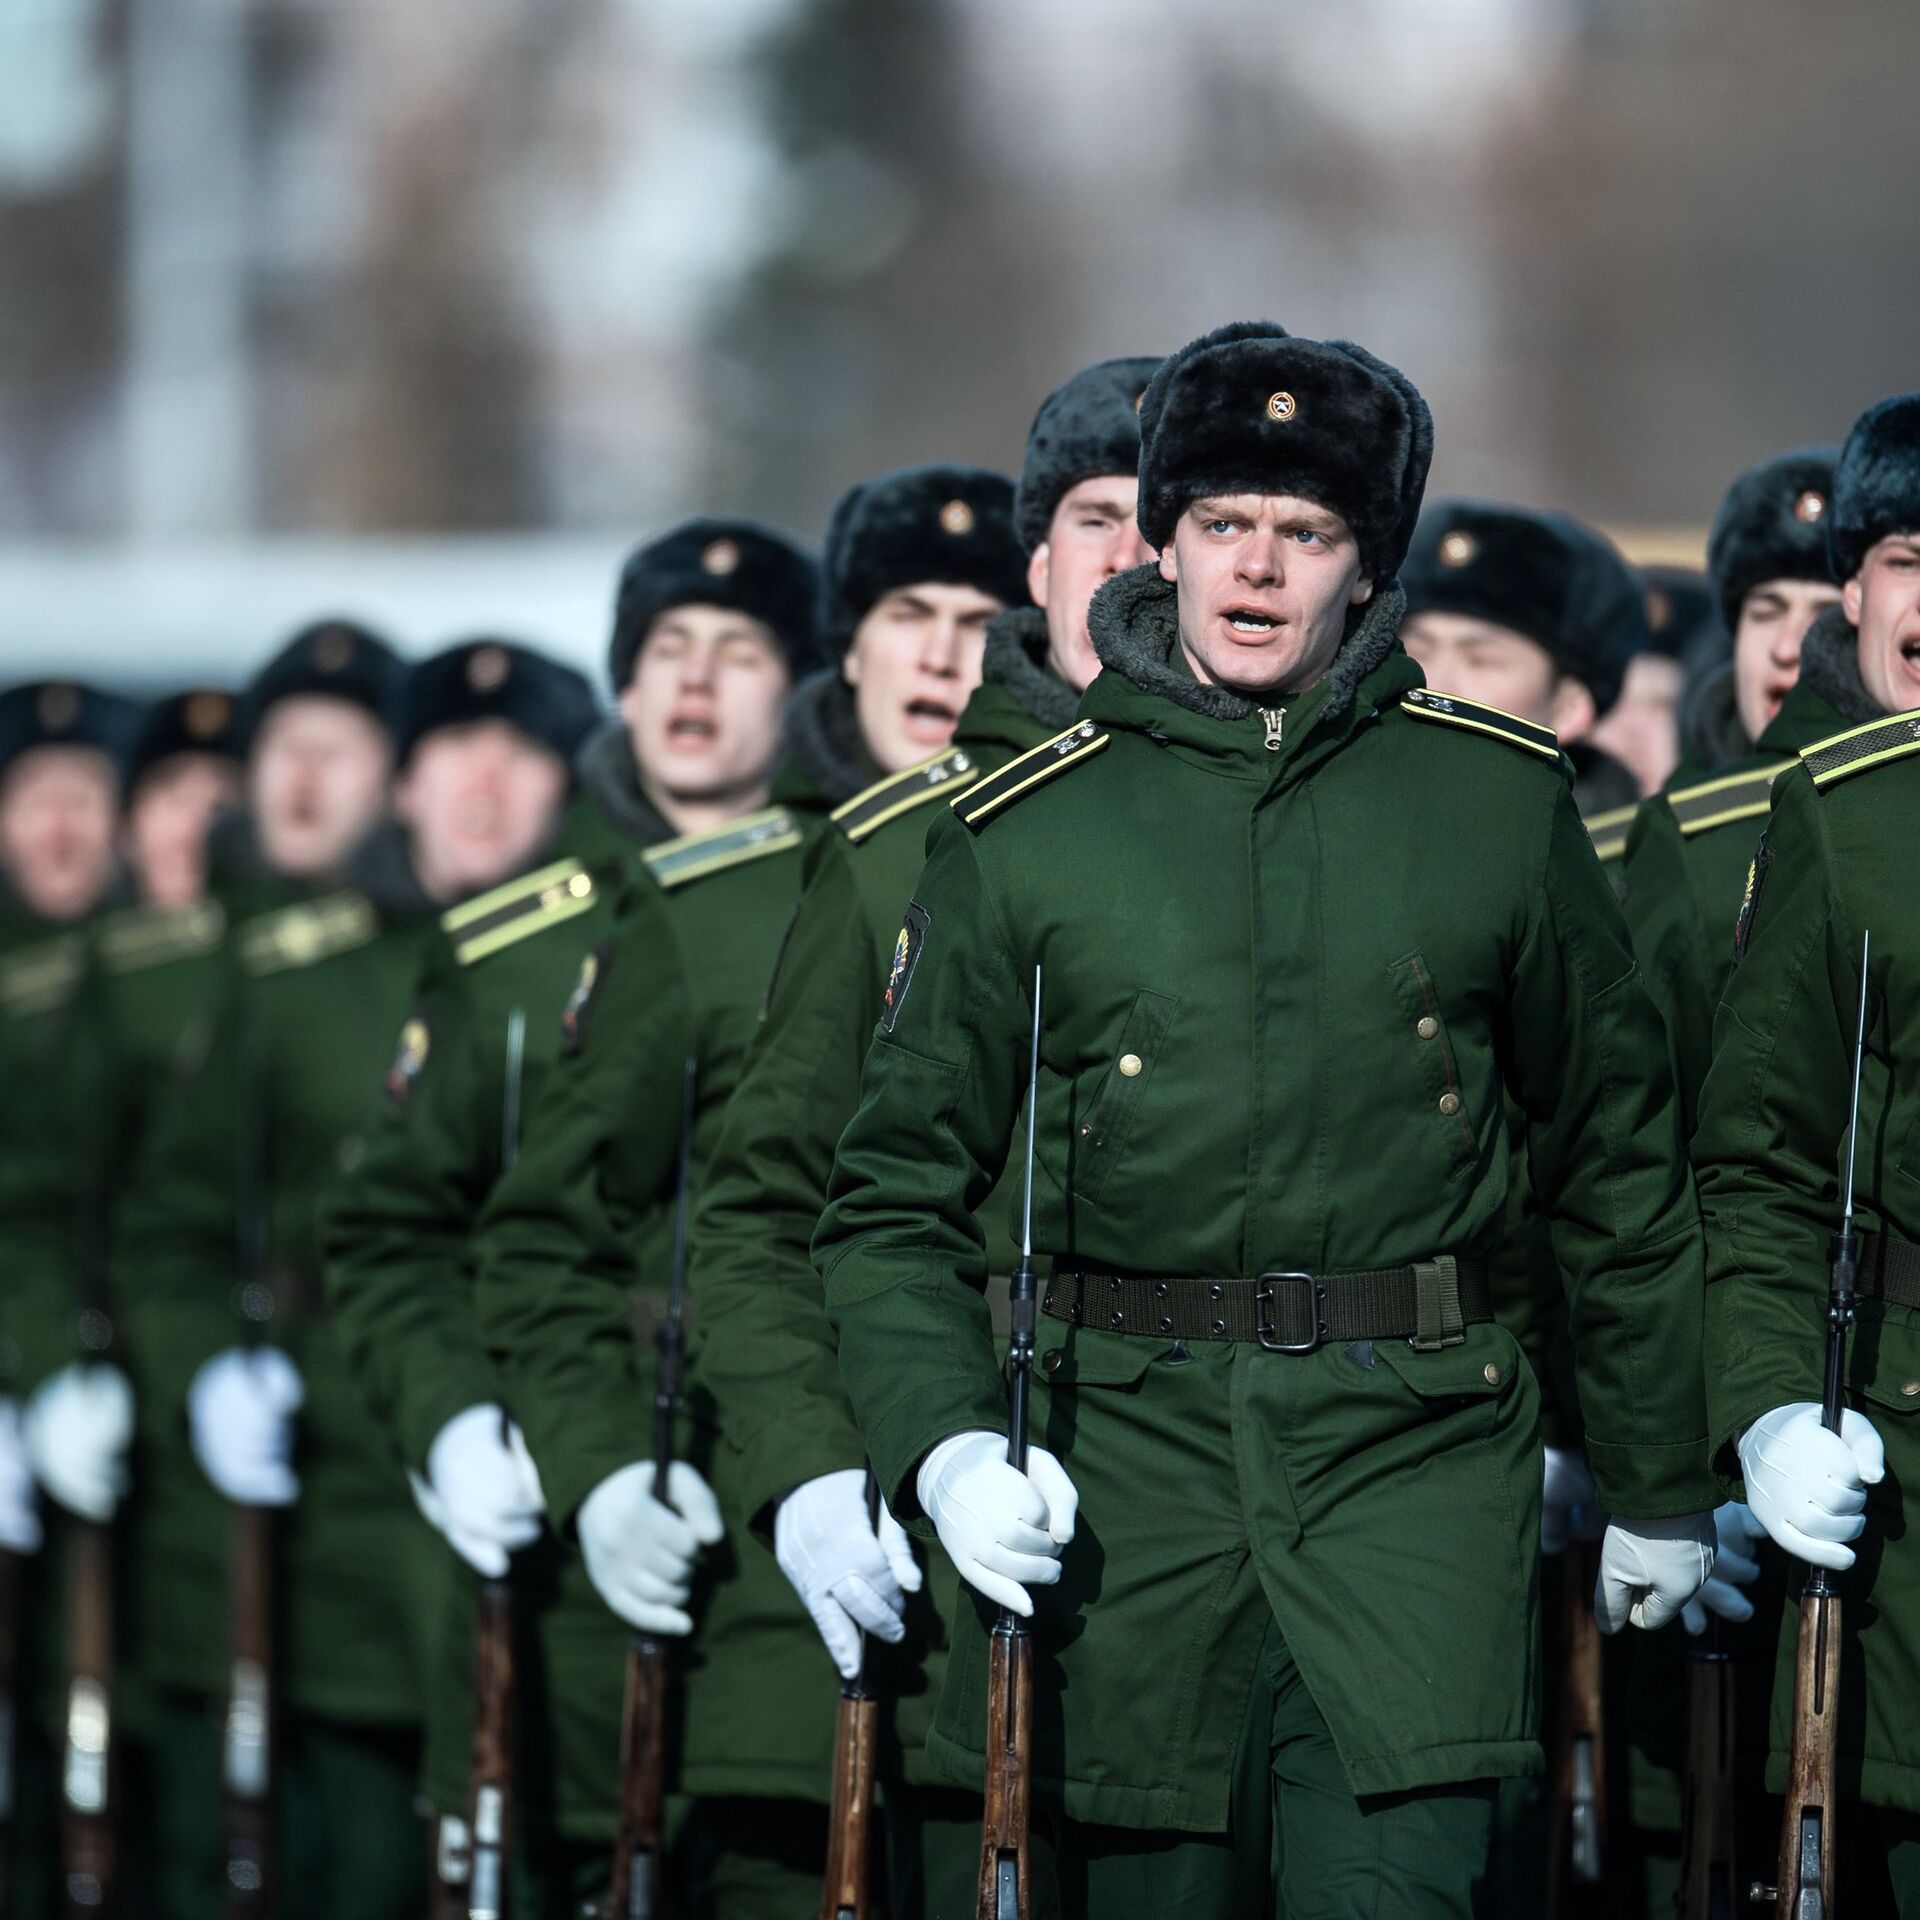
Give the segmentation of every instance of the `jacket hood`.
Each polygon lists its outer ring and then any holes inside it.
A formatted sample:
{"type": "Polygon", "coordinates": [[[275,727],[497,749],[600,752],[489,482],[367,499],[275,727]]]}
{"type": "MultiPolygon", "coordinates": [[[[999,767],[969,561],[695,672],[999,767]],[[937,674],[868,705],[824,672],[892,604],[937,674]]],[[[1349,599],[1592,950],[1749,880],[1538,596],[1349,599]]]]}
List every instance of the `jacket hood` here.
{"type": "Polygon", "coordinates": [[[643,791],[630,737],[623,722],[615,722],[589,739],[574,763],[579,789],[619,831],[644,848],[674,837],[676,832],[643,791]]]}
{"type": "Polygon", "coordinates": [[[785,764],[779,786],[783,792],[797,788],[833,806],[861,792],[882,775],[866,749],[857,720],[853,692],[836,667],[822,670],[802,681],[793,693],[786,714],[785,764]]]}
{"type": "Polygon", "coordinates": [[[1847,620],[1842,606],[1835,604],[1821,613],[1806,633],[1801,652],[1800,683],[1811,689],[1839,714],[1844,725],[1860,725],[1882,718],[1884,711],[1865,687],[1859,669],[1857,629],[1847,620]]]}
{"type": "Polygon", "coordinates": [[[1043,610],[1032,606],[1006,610],[988,624],[982,683],[1003,690],[1028,717],[1052,732],[1062,731],[1074,721],[1080,695],[1054,673],[1048,663],[1050,639],[1043,610]]]}

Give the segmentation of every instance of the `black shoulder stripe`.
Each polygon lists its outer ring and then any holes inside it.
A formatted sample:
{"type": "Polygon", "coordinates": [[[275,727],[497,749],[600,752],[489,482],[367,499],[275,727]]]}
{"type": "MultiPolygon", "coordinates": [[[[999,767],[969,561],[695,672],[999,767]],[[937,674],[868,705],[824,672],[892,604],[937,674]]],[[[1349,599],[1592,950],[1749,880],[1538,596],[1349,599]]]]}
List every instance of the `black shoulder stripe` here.
{"type": "Polygon", "coordinates": [[[858,844],[889,821],[937,797],[973,783],[980,775],[972,756],[961,748],[951,748],[869,787],[834,810],[830,817],[849,841],[858,844]]]}
{"type": "Polygon", "coordinates": [[[1667,796],[1668,804],[1683,835],[1690,837],[1714,828],[1765,814],[1769,809],[1771,785],[1776,777],[1794,762],[1785,759],[1676,790],[1667,796]]]}
{"type": "Polygon", "coordinates": [[[1897,714],[1838,734],[1801,750],[1800,759],[1805,763],[1818,789],[1824,789],[1873,767],[1920,752],[1920,713],[1897,714]]]}
{"type": "Polygon", "coordinates": [[[969,828],[976,830],[1010,803],[1071,767],[1091,759],[1110,743],[1111,735],[1098,729],[1092,721],[1082,721],[1022,755],[990,777],[980,781],[951,801],[952,809],[969,828]]]}
{"type": "Polygon", "coordinates": [[[1604,864],[1623,857],[1632,823],[1638,811],[1638,802],[1624,806],[1605,810],[1586,817],[1583,822],[1590,836],[1597,856],[1604,864]]]}
{"type": "Polygon", "coordinates": [[[659,843],[643,852],[642,860],[660,886],[669,890],[703,877],[801,844],[802,835],[796,819],[783,807],[774,807],[748,816],[720,828],[659,843]]]}
{"type": "Polygon", "coordinates": [[[1454,695],[1444,695],[1422,688],[1407,693],[1403,703],[1405,710],[1418,719],[1447,725],[1499,739],[1550,760],[1557,760],[1560,752],[1557,736],[1553,731],[1499,709],[1454,695]]]}

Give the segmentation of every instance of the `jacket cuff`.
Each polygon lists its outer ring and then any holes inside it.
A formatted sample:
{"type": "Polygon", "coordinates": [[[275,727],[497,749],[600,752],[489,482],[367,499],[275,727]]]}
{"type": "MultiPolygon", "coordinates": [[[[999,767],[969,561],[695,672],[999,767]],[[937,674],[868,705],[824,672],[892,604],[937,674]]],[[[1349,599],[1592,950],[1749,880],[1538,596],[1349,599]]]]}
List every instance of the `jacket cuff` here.
{"type": "MultiPolygon", "coordinates": [[[[1002,1392],[983,1390],[980,1375],[976,1372],[916,1383],[912,1394],[891,1404],[868,1422],[865,1429],[870,1456],[889,1510],[900,1524],[924,1538],[933,1538],[931,1527],[921,1512],[915,1480],[919,1464],[933,1447],[955,1434],[973,1430],[1006,1433],[1008,1424],[1005,1398],[1002,1392]]],[[[988,1375],[989,1382],[997,1388],[997,1376],[988,1375]]]]}
{"type": "Polygon", "coordinates": [[[1608,1513],[1631,1520],[1675,1518],[1714,1510],[1723,1498],[1718,1481],[1709,1469],[1706,1436],[1670,1443],[1624,1443],[1599,1440],[1589,1431],[1586,1442],[1587,1455],[1602,1505],[1608,1513]]]}
{"type": "Polygon", "coordinates": [[[775,1512],[780,1501],[795,1488],[825,1475],[850,1469],[864,1470],[868,1463],[858,1428],[849,1418],[822,1419],[811,1431],[797,1433],[777,1419],[764,1422],[744,1438],[729,1433],[726,1438],[735,1459],[733,1486],[749,1526],[771,1542],[775,1512]]]}

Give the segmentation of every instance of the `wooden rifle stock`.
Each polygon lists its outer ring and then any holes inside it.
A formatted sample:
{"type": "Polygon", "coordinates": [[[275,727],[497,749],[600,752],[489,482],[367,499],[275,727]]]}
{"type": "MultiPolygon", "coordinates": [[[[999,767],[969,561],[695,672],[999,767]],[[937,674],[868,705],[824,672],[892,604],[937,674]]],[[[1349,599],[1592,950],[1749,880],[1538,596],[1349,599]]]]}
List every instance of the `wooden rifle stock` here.
{"type": "Polygon", "coordinates": [[[476,1641],[475,1710],[469,1816],[468,1920],[505,1920],[509,1912],[509,1838],[512,1807],[512,1761],[514,1665],[512,1589],[505,1577],[481,1583],[476,1641]]]}
{"type": "Polygon", "coordinates": [[[11,1872],[16,1811],[16,1753],[18,1662],[23,1557],[0,1547],[0,1920],[10,1920],[14,1907],[11,1872]]]}
{"type": "Polygon", "coordinates": [[[234,1517],[231,1608],[231,1655],[223,1750],[223,1775],[226,1811],[226,1860],[227,1910],[232,1920],[267,1920],[273,1910],[273,1705],[271,1689],[274,1514],[269,1507],[239,1506],[234,1517]]]}
{"type": "Polygon", "coordinates": [[[117,1813],[111,1704],[112,1666],[112,1553],[109,1529],[103,1524],[82,1521],[74,1526],[68,1545],[69,1659],[62,1765],[62,1873],[67,1911],[72,1915],[111,1916],[115,1908],[115,1820],[117,1813]]]}
{"type": "Polygon", "coordinates": [[[1718,1620],[1710,1621],[1707,1633],[1691,1641],[1688,1652],[1688,1726],[1682,1813],[1680,1920],[1731,1920],[1736,1896],[1734,1793],[1732,1775],[1735,1729],[1732,1661],[1725,1648],[1718,1620]]]}
{"type": "MultiPolygon", "coordinates": [[[[859,1635],[860,1663],[854,1676],[841,1682],[836,1724],[829,1823],[829,1848],[819,1920],[867,1920],[869,1853],[878,1738],[878,1702],[868,1682],[866,1670],[867,1637],[859,1635]]],[[[868,1515],[877,1528],[880,1501],[877,1483],[870,1471],[866,1481],[868,1515]]]]}
{"type": "Polygon", "coordinates": [[[1574,1541],[1564,1555],[1565,1590],[1563,1606],[1565,1666],[1556,1768],[1556,1830],[1550,1865],[1549,1909],[1564,1920],[1577,1915],[1610,1911],[1605,1896],[1607,1872],[1607,1762],[1603,1661],[1600,1635],[1592,1604],[1598,1552],[1594,1543],[1574,1541]]]}

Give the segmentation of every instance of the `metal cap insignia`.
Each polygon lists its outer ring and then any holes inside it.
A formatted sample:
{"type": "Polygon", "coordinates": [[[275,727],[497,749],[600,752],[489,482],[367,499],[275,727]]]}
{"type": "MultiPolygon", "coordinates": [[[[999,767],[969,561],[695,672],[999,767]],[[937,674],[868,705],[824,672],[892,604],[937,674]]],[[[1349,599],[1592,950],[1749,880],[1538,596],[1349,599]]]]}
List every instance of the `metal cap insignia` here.
{"type": "Polygon", "coordinates": [[[40,725],[50,732],[63,731],[74,724],[79,715],[81,702],[78,690],[70,685],[56,684],[43,688],[36,703],[36,716],[40,725]]]}
{"type": "Polygon", "coordinates": [[[1794,503],[1793,512],[1795,518],[1803,524],[1813,525],[1823,517],[1827,504],[1825,496],[1817,490],[1809,489],[1801,492],[1794,503]]]}
{"type": "Polygon", "coordinates": [[[224,731],[231,718],[232,702],[226,694],[215,691],[201,691],[190,696],[184,706],[182,716],[184,728],[189,738],[202,741],[214,739],[224,731]]]}
{"type": "Polygon", "coordinates": [[[473,651],[468,657],[465,670],[467,682],[472,691],[479,694],[492,693],[504,685],[509,676],[511,665],[509,656],[504,649],[496,645],[485,645],[473,651]]]}
{"type": "Polygon", "coordinates": [[[1438,557],[1442,565],[1452,568],[1464,567],[1472,561],[1478,551],[1478,542],[1472,534],[1457,528],[1443,536],[1438,548],[1438,557]]]}
{"type": "Polygon", "coordinates": [[[728,576],[739,567],[741,556],[737,543],[727,537],[712,540],[702,551],[700,563],[704,571],[713,576],[728,576]]]}
{"type": "Polygon", "coordinates": [[[975,514],[971,505],[964,500],[956,498],[948,501],[940,510],[938,518],[941,528],[951,535],[960,536],[970,533],[975,525],[975,514]]]}
{"type": "Polygon", "coordinates": [[[1297,411],[1297,402],[1290,392],[1280,391],[1269,395],[1265,404],[1265,413],[1270,420],[1283,423],[1292,419],[1297,411]]]}
{"type": "Polygon", "coordinates": [[[312,661],[321,672],[334,673],[344,670],[353,659],[354,643],[352,634],[342,627],[329,626],[313,637],[311,648],[312,661]]]}

